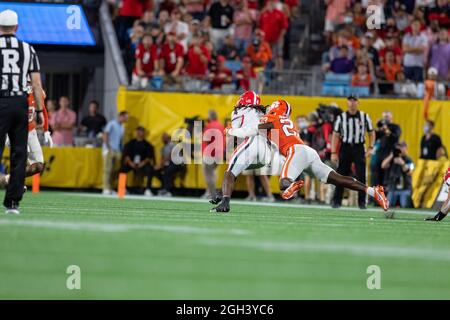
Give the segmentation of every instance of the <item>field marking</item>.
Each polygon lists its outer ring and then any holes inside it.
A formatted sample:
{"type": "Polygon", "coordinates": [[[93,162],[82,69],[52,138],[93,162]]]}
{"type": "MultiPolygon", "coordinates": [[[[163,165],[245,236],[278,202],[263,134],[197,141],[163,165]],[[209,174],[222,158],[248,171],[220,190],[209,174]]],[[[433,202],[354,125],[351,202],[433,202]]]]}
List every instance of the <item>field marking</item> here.
{"type": "Polygon", "coordinates": [[[45,228],[65,230],[87,231],[114,232],[145,231],[157,231],[177,233],[198,234],[221,234],[242,235],[246,235],[250,234],[250,231],[242,229],[230,229],[208,228],[204,228],[181,225],[168,225],[146,224],[139,225],[137,224],[101,223],[95,222],[77,222],[63,221],[41,220],[22,220],[0,219],[0,226],[21,226],[39,228],[45,228]]]}
{"type": "MultiPolygon", "coordinates": [[[[343,212],[347,211],[356,212],[370,212],[383,213],[383,209],[372,208],[368,208],[364,210],[361,210],[355,207],[342,207],[339,209],[334,209],[327,205],[317,205],[295,204],[276,202],[271,203],[269,202],[254,202],[242,200],[237,200],[233,199],[232,204],[252,206],[257,206],[278,207],[285,208],[316,209],[320,209],[331,210],[337,212],[343,212]]],[[[209,204],[206,199],[202,199],[186,197],[162,197],[158,196],[148,197],[136,195],[127,195],[125,199],[148,201],[153,201],[155,200],[160,201],[175,202],[198,203],[209,204]]],[[[113,195],[104,195],[96,193],[83,193],[77,192],[73,193],[65,192],[60,192],[65,195],[73,195],[82,197],[105,198],[118,199],[118,197],[113,195]]],[[[404,209],[392,209],[391,211],[398,213],[425,215],[429,215],[434,213],[434,210],[411,209],[410,210],[404,209]]]]}
{"type": "Polygon", "coordinates": [[[292,242],[282,241],[278,242],[270,241],[251,240],[241,239],[238,241],[231,239],[220,239],[202,239],[199,244],[210,246],[214,246],[237,247],[241,248],[245,247],[259,250],[281,252],[317,252],[350,254],[360,256],[378,256],[400,258],[407,258],[430,259],[438,261],[450,261],[450,250],[444,250],[429,248],[406,247],[394,246],[386,246],[366,244],[340,243],[292,242]]]}

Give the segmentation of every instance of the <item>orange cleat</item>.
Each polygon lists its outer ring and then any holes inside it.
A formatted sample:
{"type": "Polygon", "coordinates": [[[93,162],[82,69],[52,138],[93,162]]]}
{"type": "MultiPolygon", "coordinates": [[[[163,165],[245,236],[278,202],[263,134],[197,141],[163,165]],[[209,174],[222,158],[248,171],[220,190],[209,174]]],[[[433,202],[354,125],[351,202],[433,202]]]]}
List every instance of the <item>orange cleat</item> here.
{"type": "Polygon", "coordinates": [[[385,195],[383,186],[377,186],[373,188],[375,192],[374,197],[375,200],[386,212],[389,208],[389,203],[385,195]]]}
{"type": "Polygon", "coordinates": [[[292,182],[290,186],[281,194],[281,197],[286,200],[290,199],[300,190],[304,183],[303,179],[298,181],[292,182]]]}

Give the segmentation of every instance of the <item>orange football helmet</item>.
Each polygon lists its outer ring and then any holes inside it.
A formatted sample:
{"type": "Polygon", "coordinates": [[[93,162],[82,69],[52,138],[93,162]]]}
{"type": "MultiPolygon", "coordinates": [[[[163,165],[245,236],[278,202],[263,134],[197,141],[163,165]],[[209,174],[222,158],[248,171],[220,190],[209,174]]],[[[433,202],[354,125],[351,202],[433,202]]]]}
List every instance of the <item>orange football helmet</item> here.
{"type": "Polygon", "coordinates": [[[287,101],[283,100],[278,100],[274,102],[267,108],[266,114],[272,114],[289,117],[291,115],[292,109],[290,105],[287,101]]]}

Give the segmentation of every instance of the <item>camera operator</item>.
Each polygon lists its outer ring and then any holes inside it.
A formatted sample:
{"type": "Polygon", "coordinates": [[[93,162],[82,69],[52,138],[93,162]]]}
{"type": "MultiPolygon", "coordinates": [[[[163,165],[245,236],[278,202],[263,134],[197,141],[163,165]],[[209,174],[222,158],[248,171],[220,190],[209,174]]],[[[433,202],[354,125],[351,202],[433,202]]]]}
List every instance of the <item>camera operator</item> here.
{"type": "Polygon", "coordinates": [[[375,131],[376,137],[376,142],[377,148],[375,152],[375,162],[372,168],[372,185],[385,185],[384,176],[384,171],[382,167],[382,163],[385,158],[393,151],[395,146],[399,141],[401,134],[401,130],[400,126],[392,122],[393,116],[391,111],[386,110],[382,114],[382,119],[377,122],[377,127],[375,131]]]}
{"type": "Polygon", "coordinates": [[[389,203],[394,207],[399,200],[401,208],[410,207],[410,202],[412,191],[412,172],[414,168],[413,162],[407,154],[407,146],[404,141],[396,144],[393,151],[383,161],[381,166],[384,171],[385,169],[385,180],[388,190],[388,197],[389,203]]]}

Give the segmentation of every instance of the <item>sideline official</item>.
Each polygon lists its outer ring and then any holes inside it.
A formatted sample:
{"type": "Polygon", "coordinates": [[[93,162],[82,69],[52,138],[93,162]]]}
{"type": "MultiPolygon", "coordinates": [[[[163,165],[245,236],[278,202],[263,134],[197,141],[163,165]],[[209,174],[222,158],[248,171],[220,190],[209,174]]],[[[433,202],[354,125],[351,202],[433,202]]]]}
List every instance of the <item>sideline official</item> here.
{"type": "MultiPolygon", "coordinates": [[[[355,177],[364,184],[366,180],[366,157],[370,156],[373,150],[375,139],[375,134],[371,120],[368,114],[358,110],[359,101],[355,95],[351,95],[347,98],[348,110],[338,116],[334,124],[334,128],[332,137],[331,156],[331,161],[338,164],[337,172],[342,175],[351,176],[351,167],[354,163],[356,172],[355,177]],[[368,131],[369,139],[369,147],[367,151],[365,149],[365,135],[368,131]],[[338,155],[337,148],[340,142],[339,154],[338,155]]],[[[343,187],[336,187],[332,203],[332,208],[337,208],[341,206],[343,191],[343,187]]],[[[366,195],[363,191],[358,193],[358,204],[361,209],[366,209],[366,195]]]]}
{"type": "Polygon", "coordinates": [[[19,40],[15,36],[18,29],[18,15],[11,10],[0,11],[0,79],[1,83],[0,90],[0,157],[2,156],[5,144],[6,135],[8,134],[11,146],[10,167],[10,178],[7,187],[4,202],[7,214],[19,214],[19,203],[23,197],[27,156],[28,122],[27,83],[30,78],[35,97],[37,124],[41,127],[43,119],[41,100],[42,90],[39,61],[35,51],[32,46],[19,40]]]}

